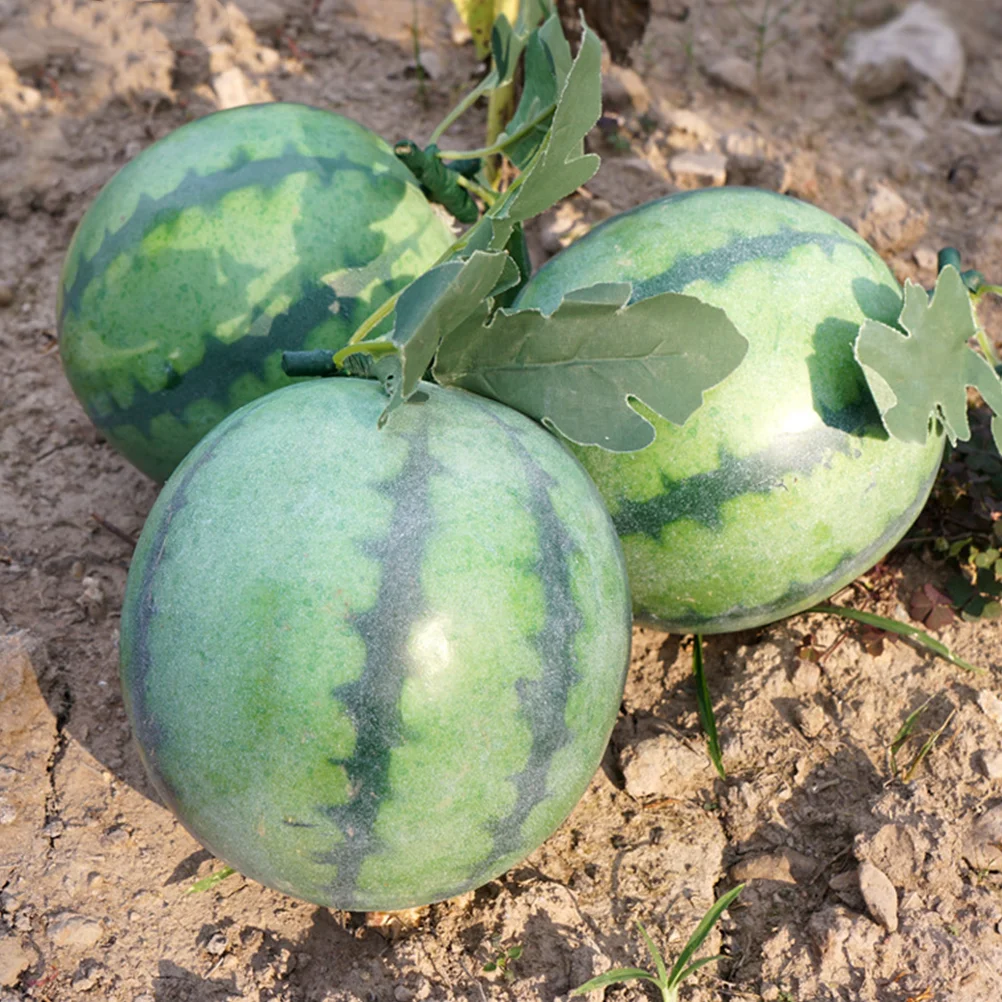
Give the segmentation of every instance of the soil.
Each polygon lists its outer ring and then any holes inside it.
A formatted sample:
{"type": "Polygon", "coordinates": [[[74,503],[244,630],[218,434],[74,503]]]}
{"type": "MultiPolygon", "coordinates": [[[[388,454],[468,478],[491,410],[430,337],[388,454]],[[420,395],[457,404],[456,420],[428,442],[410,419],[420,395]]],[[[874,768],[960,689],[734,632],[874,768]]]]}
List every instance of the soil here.
{"type": "MultiPolygon", "coordinates": [[[[125,1002],[231,999],[360,1002],[505,999],[549,1002],[611,967],[647,964],[635,919],[673,956],[716,896],[745,879],[747,887],[703,948],[725,956],[693,977],[688,999],[994,1002],[1002,996],[1002,641],[998,621],[952,621],[939,638],[986,673],[975,676],[906,642],[878,642],[844,621],[814,614],[706,642],[706,660],[728,779],[719,780],[706,760],[691,676],[691,641],[638,628],[623,711],[603,767],[567,823],[523,865],[469,895],[403,915],[357,916],[307,905],[235,876],[200,894],[188,888],[219,867],[156,799],[133,748],[117,679],[118,615],[132,547],[157,488],[110,450],[86,419],[61,373],[54,332],[57,277],[72,231],[99,188],[123,162],[185,121],[221,106],[266,99],[305,101],[353,116],[389,138],[425,136],[481,70],[443,0],[251,0],[138,3],[127,0],[0,0],[0,905],[0,1000],[97,998],[125,1002]],[[507,975],[483,970],[502,948],[523,946],[507,975]],[[929,701],[895,759],[889,749],[908,715],[929,701]],[[942,728],[936,745],[909,771],[924,741],[942,728]],[[414,74],[415,36],[428,79],[414,74]]],[[[758,3],[656,1],[644,39],[632,49],[635,75],[609,70],[606,117],[592,139],[605,160],[601,175],[534,229],[536,263],[601,216],[682,186],[722,181],[768,185],[813,201],[863,230],[901,276],[932,282],[937,247],[956,245],[969,265],[999,277],[1002,242],[1002,10],[994,0],[955,1],[946,8],[966,53],[964,84],[955,98],[912,71],[891,96],[867,100],[851,89],[839,67],[849,33],[886,22],[895,5],[871,0],[811,0],[763,9],[758,3]],[[756,72],[756,31],[748,18],[766,24],[764,55],[756,72]]],[[[911,596],[946,573],[931,553],[903,547],[836,600],[907,619],[911,596]]],[[[474,111],[449,133],[454,144],[480,145],[483,114],[474,111]]],[[[1002,336],[1002,308],[983,310],[987,330],[1002,336]]],[[[640,986],[607,989],[608,999],[641,999],[640,986]]]]}

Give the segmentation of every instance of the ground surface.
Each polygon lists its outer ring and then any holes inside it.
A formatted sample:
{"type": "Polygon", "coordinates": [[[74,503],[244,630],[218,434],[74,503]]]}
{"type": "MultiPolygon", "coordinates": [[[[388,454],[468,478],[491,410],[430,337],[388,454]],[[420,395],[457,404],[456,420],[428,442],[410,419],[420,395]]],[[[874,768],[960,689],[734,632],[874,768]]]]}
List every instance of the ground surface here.
{"type": "MultiPolygon", "coordinates": [[[[875,655],[839,621],[805,615],[758,632],[710,639],[706,658],[730,778],[719,782],[705,761],[689,676],[690,648],[677,638],[638,629],[627,695],[606,765],[568,822],[529,862],[474,894],[381,924],[303,904],[234,876],[205,894],[185,895],[193,880],[218,866],[157,802],[134,752],[117,682],[117,619],[132,547],[94,517],[136,535],[157,490],[98,439],[64,381],[55,347],[55,282],[68,239],[86,207],[117,166],[187,119],[222,105],[269,98],[305,101],[350,114],[386,136],[424,137],[477,72],[472,50],[453,41],[446,4],[421,0],[419,36],[430,79],[421,90],[413,77],[410,0],[249,0],[138,4],[124,0],[0,0],[0,605],[0,999],[216,1000],[551,1000],[611,966],[646,963],[632,923],[640,918],[673,953],[715,897],[742,878],[749,886],[713,941],[729,958],[700,972],[689,998],[993,1002],[1002,996],[1002,881],[996,848],[1002,833],[1002,636],[997,622],[954,623],[941,638],[988,673],[977,677],[894,642],[875,655]],[[899,762],[905,767],[928,735],[949,720],[937,745],[908,781],[893,772],[887,750],[907,715],[931,700],[899,762]],[[481,970],[499,947],[524,946],[509,981],[481,970]],[[826,653],[819,664],[798,656],[806,645],[826,653]]],[[[887,20],[895,5],[858,0],[804,0],[770,26],[755,97],[734,88],[755,60],[755,33],[733,4],[655,1],[655,15],[633,61],[647,89],[609,84],[609,107],[622,118],[595,140],[606,161],[599,177],[533,234],[537,260],[576,227],[694,180],[693,170],[790,190],[863,227],[899,273],[931,281],[935,249],[949,242],[989,275],[1002,272],[1002,79],[1002,11],[993,0],[952,4],[967,60],[963,86],[954,100],[920,77],[880,101],[856,97],[837,68],[848,33],[887,20]],[[688,165],[672,158],[687,150],[711,155],[688,165]]],[[[944,571],[912,546],[841,598],[904,618],[911,595],[944,571]]],[[[477,146],[482,128],[475,113],[454,141],[477,146]]],[[[641,998],[631,987],[609,990],[609,998],[641,998]]],[[[997,308],[985,321],[998,334],[1002,324],[997,308]]]]}

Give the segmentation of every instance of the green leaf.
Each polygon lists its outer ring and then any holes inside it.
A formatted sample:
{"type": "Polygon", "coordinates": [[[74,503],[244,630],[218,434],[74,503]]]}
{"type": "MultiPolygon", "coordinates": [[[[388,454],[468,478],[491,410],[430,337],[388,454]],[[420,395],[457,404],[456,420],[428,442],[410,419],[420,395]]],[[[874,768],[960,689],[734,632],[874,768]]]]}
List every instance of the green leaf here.
{"type": "Polygon", "coordinates": [[[708,754],[720,778],[726,781],[726,776],[716,728],[711,696],[705,676],[703,656],[702,638],[700,634],[696,634],[694,639],[693,658],[693,667],[697,685],[696,692],[698,712],[707,742],[708,754]]]}
{"type": "Polygon", "coordinates": [[[744,888],[745,884],[740,884],[717,899],[701,920],[678,957],[670,972],[668,984],[672,987],[676,985],[688,974],[687,965],[690,959],[701,946],[722,914],[733,902],[744,888]]]}
{"type": "Polygon", "coordinates": [[[496,217],[522,221],[537,215],[590,180],[597,170],[600,162],[597,154],[584,154],[584,138],[601,115],[601,45],[596,35],[587,27],[582,18],[583,34],[580,48],[561,88],[548,135],[539,147],[532,160],[503,199],[498,199],[496,217]]]}
{"type": "Polygon", "coordinates": [[[222,869],[194,883],[185,893],[189,894],[201,893],[213,888],[236,872],[232,867],[224,866],[222,869]]]}
{"type": "Polygon", "coordinates": [[[959,667],[977,674],[984,674],[984,670],[954,655],[946,646],[924,631],[892,619],[850,608],[827,605],[816,605],[804,611],[836,615],[884,630],[911,639],[959,667]]]}
{"type": "Polygon", "coordinates": [[[522,955],[524,949],[520,946],[514,946],[508,949],[507,954],[508,959],[513,960],[518,960],[522,955]]]}
{"type": "Polygon", "coordinates": [[[664,984],[667,978],[667,969],[661,954],[651,938],[642,922],[637,919],[636,923],[649,952],[654,962],[658,977],[657,979],[659,983],[664,984]]]}
{"type": "Polygon", "coordinates": [[[612,452],[640,450],[654,441],[654,427],[632,407],[631,400],[638,400],[668,420],[680,425],[701,405],[703,392],[721,381],[735,369],[747,352],[747,343],[722,311],[688,296],[668,292],[627,306],[629,285],[598,285],[567,296],[553,314],[547,317],[537,310],[499,311],[485,329],[458,326],[443,339],[435,365],[435,379],[496,399],[538,420],[577,444],[600,446],[612,452]]]}
{"type": "MultiPolygon", "coordinates": [[[[572,65],[572,57],[570,47],[563,33],[559,19],[555,14],[529,36],[525,51],[523,88],[519,105],[504,131],[495,141],[500,144],[539,117],[546,108],[556,104],[572,65]]],[[[505,146],[505,154],[519,169],[524,169],[545,139],[552,116],[538,123],[531,131],[515,142],[505,146]]]]}
{"type": "Polygon", "coordinates": [[[971,438],[967,414],[967,386],[976,388],[996,415],[991,426],[997,448],[1002,449],[1002,383],[989,362],[966,344],[977,335],[979,328],[970,295],[956,267],[948,264],[939,274],[931,301],[922,287],[910,281],[905,282],[904,301],[899,320],[907,335],[874,320],[864,321],[855,342],[855,355],[865,374],[888,433],[903,441],[925,443],[932,420],[940,420],[951,443],[971,438]]]}
{"type": "Polygon", "coordinates": [[[493,972],[497,970],[498,966],[495,961],[491,961],[484,964],[482,968],[483,972],[493,972]]]}
{"type": "Polygon", "coordinates": [[[485,301],[499,281],[510,258],[503,252],[474,251],[467,259],[446,261],[425,273],[404,290],[396,304],[394,327],[384,342],[360,342],[360,350],[388,342],[398,347],[395,354],[379,359],[373,369],[391,398],[379,420],[380,427],[398,406],[412,395],[434,357],[440,338],[473,315],[482,323],[488,308],[485,301]]]}
{"type": "Polygon", "coordinates": [[[583,994],[603,988],[613,984],[634,980],[645,980],[657,983],[655,979],[648,972],[638,968],[623,968],[611,970],[590,980],[584,984],[570,991],[569,996],[583,994]]]}

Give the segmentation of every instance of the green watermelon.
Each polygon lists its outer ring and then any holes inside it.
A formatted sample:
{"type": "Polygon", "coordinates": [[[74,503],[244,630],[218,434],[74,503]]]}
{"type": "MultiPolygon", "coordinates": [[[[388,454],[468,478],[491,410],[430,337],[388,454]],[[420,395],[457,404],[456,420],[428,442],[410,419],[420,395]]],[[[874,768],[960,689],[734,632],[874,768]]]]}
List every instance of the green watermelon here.
{"type": "Polygon", "coordinates": [[[634,454],[613,454],[594,447],[573,447],[602,492],[624,545],[636,617],[668,631],[716,633],[755,627],[796,613],[829,596],[880,560],[906,532],[925,503],[941,460],[943,436],[931,435],[924,446],[888,438],[852,350],[858,327],[867,316],[895,326],[902,303],[901,289],[883,261],[858,235],[821,209],[788,197],[753,189],[721,188],[681,194],[641,206],[606,222],[548,262],[522,291],[516,306],[552,312],[567,292],[601,282],[631,281],[634,301],[663,292],[685,293],[724,310],[749,342],[748,355],[736,371],[705,395],[703,406],[680,428],[639,407],[657,428],[653,445],[634,454]]]}
{"type": "Polygon", "coordinates": [[[336,350],[377,306],[436,262],[453,240],[448,227],[426,201],[413,177],[378,136],[347,118],[297,104],[264,104],[215,113],[187,124],[147,149],[113,176],[83,217],[68,250],[59,287],[58,320],[61,357],[72,388],[109,442],[145,473],[161,482],[208,430],[240,405],[290,382],[281,369],[281,351],[320,347],[336,350]]]}
{"type": "Polygon", "coordinates": [[[421,402],[403,406],[383,432],[375,428],[386,399],[375,382],[345,378],[296,384],[248,404],[212,431],[176,470],[150,513],[130,570],[121,623],[121,669],[126,705],[149,773],[162,797],[196,838],[237,870],[271,887],[325,906],[354,910],[395,910],[450,897],[502,873],[539,845],[571,811],[597,768],[620,704],[630,646],[630,604],[621,547],[601,498],[579,463],[554,438],[517,412],[463,391],[424,385],[421,402]]]}

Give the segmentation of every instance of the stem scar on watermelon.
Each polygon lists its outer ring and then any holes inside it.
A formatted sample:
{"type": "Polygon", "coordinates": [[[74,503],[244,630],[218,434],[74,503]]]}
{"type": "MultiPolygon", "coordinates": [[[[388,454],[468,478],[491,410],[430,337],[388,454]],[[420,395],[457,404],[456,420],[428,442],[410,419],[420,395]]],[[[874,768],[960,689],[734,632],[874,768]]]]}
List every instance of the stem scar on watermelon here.
{"type": "Polygon", "coordinates": [[[254,398],[290,382],[280,365],[282,350],[342,347],[354,329],[378,306],[437,261],[454,237],[425,199],[412,176],[380,137],[347,118],[301,105],[280,103],[242,107],[204,117],[181,127],[140,154],[113,177],[84,216],[70,244],[62,274],[57,311],[61,354],[67,377],[86,411],[111,444],[148,475],[162,482],[192,446],[224,416],[254,398]]]}

